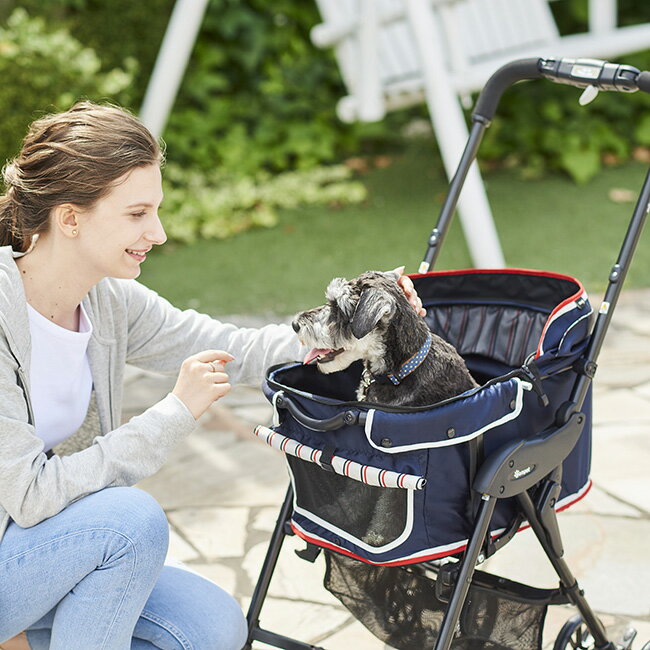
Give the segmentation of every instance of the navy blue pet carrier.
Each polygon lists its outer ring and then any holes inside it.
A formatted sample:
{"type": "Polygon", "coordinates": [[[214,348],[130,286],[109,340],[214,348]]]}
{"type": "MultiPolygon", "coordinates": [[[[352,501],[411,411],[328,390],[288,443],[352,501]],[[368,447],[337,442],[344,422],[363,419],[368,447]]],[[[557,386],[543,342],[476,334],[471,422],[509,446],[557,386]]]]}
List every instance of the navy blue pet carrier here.
{"type": "MultiPolygon", "coordinates": [[[[256,434],[286,455],[294,496],[291,524],[294,532],[307,541],[376,565],[407,564],[455,554],[464,549],[473,526],[474,514],[470,486],[481,459],[510,440],[529,437],[553,424],[555,413],[576,380],[573,364],[584,351],[590,327],[591,306],[579,281],[562,275],[510,269],[498,271],[473,270],[431,273],[411,276],[427,311],[426,321],[433,332],[455,345],[481,386],[444,402],[427,407],[394,409],[357,402],[354,394],[362,371],[357,367],[325,376],[313,365],[291,364],[270,371],[264,389],[268,398],[275,406],[277,424],[271,428],[257,427],[256,434]],[[480,436],[483,445],[474,444],[480,436]]],[[[577,445],[563,463],[562,490],[554,508],[563,509],[581,498],[589,488],[591,418],[587,406],[582,410],[589,415],[577,445]]],[[[492,518],[490,534],[495,539],[514,524],[517,512],[511,499],[500,500],[492,518]]],[[[529,467],[514,467],[513,476],[526,477],[529,467]]]]}
{"type": "Polygon", "coordinates": [[[473,110],[471,132],[417,274],[411,277],[425,307],[429,329],[453,345],[463,357],[478,386],[451,399],[424,407],[399,408],[356,401],[356,391],[363,373],[359,364],[326,376],[314,366],[293,363],[269,370],[263,388],[274,407],[274,424],[257,428],[255,434],[286,455],[290,481],[249,607],[247,650],[257,641],[287,650],[323,650],[260,627],[260,615],[286,535],[298,535],[308,543],[299,555],[309,561],[322,551],[325,559],[324,585],[378,640],[400,650],[539,650],[550,645],[542,638],[548,606],[570,604],[579,612],[563,624],[552,650],[631,650],[636,632],[630,628],[613,642],[566,562],[557,513],[580,499],[590,488],[591,389],[599,355],[650,206],[650,175],[648,171],[600,306],[594,315],[582,285],[570,276],[519,269],[432,272],[456,208],[462,187],[504,90],[518,81],[543,78],[579,87],[611,91],[650,93],[650,72],[592,59],[531,58],[514,61],[499,69],[486,84],[473,110]],[[476,568],[528,525],[559,579],[557,588],[539,589],[486,573],[476,568]]]}

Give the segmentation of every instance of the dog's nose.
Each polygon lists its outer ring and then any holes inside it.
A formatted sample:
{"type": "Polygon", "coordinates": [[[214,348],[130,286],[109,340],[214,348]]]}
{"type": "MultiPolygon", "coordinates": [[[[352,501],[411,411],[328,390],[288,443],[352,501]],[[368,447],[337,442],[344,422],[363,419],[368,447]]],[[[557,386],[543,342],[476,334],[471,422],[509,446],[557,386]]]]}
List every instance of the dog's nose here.
{"type": "Polygon", "coordinates": [[[300,325],[297,320],[293,320],[292,323],[292,327],[295,332],[298,333],[300,329],[300,325]]]}

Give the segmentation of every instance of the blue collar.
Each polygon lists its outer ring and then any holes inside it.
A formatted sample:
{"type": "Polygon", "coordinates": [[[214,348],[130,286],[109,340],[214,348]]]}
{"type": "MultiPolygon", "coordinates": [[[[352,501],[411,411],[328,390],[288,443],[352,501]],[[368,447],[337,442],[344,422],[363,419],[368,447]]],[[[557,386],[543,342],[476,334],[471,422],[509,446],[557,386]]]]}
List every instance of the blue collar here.
{"type": "Polygon", "coordinates": [[[432,336],[430,332],[422,347],[411,357],[407,361],[403,363],[397,371],[393,373],[388,373],[382,376],[373,376],[374,379],[380,383],[391,383],[396,386],[405,378],[421,365],[431,350],[432,336]]]}

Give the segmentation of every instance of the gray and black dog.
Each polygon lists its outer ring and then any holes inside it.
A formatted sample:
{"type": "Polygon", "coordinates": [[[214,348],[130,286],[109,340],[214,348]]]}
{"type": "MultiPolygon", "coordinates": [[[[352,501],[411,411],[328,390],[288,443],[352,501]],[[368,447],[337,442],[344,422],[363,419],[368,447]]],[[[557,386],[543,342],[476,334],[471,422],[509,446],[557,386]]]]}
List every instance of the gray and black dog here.
{"type": "Polygon", "coordinates": [[[477,385],[471,376],[463,360],[454,347],[430,331],[422,318],[418,316],[398,284],[399,273],[368,271],[354,279],[334,278],[326,290],[327,304],[299,313],[292,324],[302,343],[312,348],[305,358],[303,363],[316,363],[320,371],[327,374],[345,369],[358,359],[364,362],[364,370],[357,394],[357,400],[393,406],[420,406],[429,405],[457,395],[477,385]]]}

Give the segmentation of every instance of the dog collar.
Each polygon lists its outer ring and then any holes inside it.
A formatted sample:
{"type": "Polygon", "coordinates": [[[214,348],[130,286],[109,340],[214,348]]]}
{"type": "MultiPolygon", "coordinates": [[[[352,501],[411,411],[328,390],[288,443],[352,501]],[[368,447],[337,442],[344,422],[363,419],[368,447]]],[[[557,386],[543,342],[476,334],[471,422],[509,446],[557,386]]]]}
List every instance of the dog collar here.
{"type": "Polygon", "coordinates": [[[396,386],[405,378],[421,365],[431,349],[432,337],[430,332],[422,347],[411,357],[395,372],[380,376],[374,376],[374,380],[380,383],[391,383],[396,386]]]}

